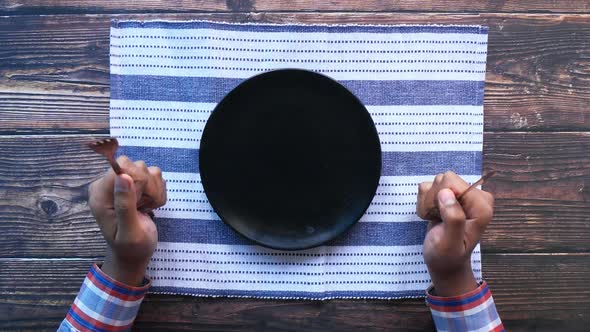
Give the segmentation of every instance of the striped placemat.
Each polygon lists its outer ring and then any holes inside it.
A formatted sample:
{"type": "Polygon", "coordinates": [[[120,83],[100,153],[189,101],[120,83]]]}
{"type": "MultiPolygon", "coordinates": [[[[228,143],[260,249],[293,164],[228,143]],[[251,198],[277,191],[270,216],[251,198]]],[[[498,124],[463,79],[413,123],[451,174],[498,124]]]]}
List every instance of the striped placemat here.
{"type": "MultiPolygon", "coordinates": [[[[113,21],[111,31],[111,89],[110,118],[111,134],[120,140],[122,153],[161,167],[168,185],[168,204],[156,212],[160,242],[149,267],[154,292],[208,296],[326,299],[331,298],[398,298],[422,296],[430,281],[422,256],[422,246],[426,225],[415,213],[417,185],[440,172],[452,170],[473,182],[482,175],[483,94],[487,44],[487,28],[479,26],[359,26],[236,24],[205,22],[113,21]],[[281,68],[301,68],[319,72],[338,80],[360,98],[370,111],[379,132],[383,154],[382,178],[374,200],[364,216],[348,233],[325,246],[304,251],[286,252],[262,248],[243,239],[221,222],[208,203],[200,182],[198,152],[201,134],[210,113],[224,95],[246,78],[265,71],[281,68]]],[[[479,245],[472,256],[474,272],[481,278],[479,245]]]]}

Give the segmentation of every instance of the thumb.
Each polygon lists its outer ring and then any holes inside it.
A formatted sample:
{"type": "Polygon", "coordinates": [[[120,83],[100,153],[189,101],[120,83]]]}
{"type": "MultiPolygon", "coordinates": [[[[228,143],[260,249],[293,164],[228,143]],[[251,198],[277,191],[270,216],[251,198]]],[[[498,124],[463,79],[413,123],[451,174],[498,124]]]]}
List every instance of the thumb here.
{"type": "Polygon", "coordinates": [[[119,231],[125,232],[125,230],[133,226],[137,218],[137,198],[134,181],[129,175],[125,174],[116,176],[114,190],[114,205],[116,218],[119,231]]]}
{"type": "Polygon", "coordinates": [[[449,189],[441,189],[437,196],[438,200],[438,204],[445,231],[444,232],[444,238],[450,246],[459,245],[463,246],[464,233],[465,231],[466,217],[462,207],[457,200],[453,191],[449,189]]]}

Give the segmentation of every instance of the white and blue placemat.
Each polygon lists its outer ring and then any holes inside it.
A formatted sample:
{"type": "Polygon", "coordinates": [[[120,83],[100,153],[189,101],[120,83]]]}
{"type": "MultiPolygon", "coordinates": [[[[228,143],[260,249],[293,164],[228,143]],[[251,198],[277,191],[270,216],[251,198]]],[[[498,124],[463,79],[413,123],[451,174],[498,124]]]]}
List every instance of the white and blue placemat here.
{"type": "MultiPolygon", "coordinates": [[[[417,185],[441,172],[453,170],[469,181],[476,181],[482,173],[483,98],[488,28],[479,26],[359,26],[236,24],[205,22],[113,21],[111,31],[110,60],[111,78],[110,133],[121,141],[121,153],[162,168],[168,187],[168,204],[156,212],[159,243],[148,272],[153,282],[152,292],[209,296],[324,299],[335,298],[392,298],[421,297],[431,281],[422,257],[422,246],[426,225],[415,213],[417,185]],[[360,222],[343,236],[325,246],[305,251],[283,252],[257,246],[242,238],[221,222],[208,203],[200,181],[198,153],[201,134],[210,113],[223,96],[245,79],[261,72],[280,68],[301,68],[320,72],[337,80],[353,92],[368,108],[379,132],[383,154],[382,176],[375,198],[360,222]]],[[[479,245],[472,257],[474,273],[481,278],[479,245]]]]}

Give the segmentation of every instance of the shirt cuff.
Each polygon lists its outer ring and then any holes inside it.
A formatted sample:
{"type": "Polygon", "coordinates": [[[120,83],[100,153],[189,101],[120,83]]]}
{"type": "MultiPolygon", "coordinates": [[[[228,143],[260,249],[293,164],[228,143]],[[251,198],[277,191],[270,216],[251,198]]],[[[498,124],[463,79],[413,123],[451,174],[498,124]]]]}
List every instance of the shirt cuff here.
{"type": "Polygon", "coordinates": [[[116,280],[106,275],[95,263],[87,275],[81,288],[65,319],[64,323],[67,323],[76,330],[85,331],[126,331],[130,329],[136,316],[140,306],[151,284],[149,280],[144,279],[144,285],[139,287],[130,286],[116,280]]]}
{"type": "Polygon", "coordinates": [[[504,328],[496,309],[491,293],[485,281],[480,284],[478,288],[463,295],[451,297],[443,297],[432,295],[432,285],[427,291],[427,296],[426,301],[431,311],[437,331],[504,331],[504,328]]]}

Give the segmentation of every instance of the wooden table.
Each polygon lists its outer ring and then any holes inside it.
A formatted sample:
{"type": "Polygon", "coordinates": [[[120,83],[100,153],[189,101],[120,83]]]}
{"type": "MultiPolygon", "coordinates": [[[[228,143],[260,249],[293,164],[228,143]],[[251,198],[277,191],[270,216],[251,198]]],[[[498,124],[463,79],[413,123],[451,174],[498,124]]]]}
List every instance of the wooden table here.
{"type": "MultiPolygon", "coordinates": [[[[75,296],[91,262],[100,260],[106,246],[87,206],[87,185],[108,167],[101,158],[84,150],[79,143],[108,135],[109,71],[109,21],[114,18],[155,19],[200,19],[245,22],[308,23],[437,24],[482,24],[490,26],[485,98],[484,168],[497,170],[500,174],[484,187],[496,195],[496,218],[482,241],[484,276],[491,286],[501,316],[508,330],[587,331],[590,325],[590,73],[590,3],[586,0],[554,1],[550,0],[420,1],[341,0],[327,1],[300,0],[286,1],[258,0],[196,1],[62,0],[1,0],[0,9],[0,47],[0,263],[0,330],[55,330],[75,296]]],[[[142,307],[135,326],[143,330],[282,331],[433,330],[432,320],[423,300],[381,301],[329,301],[325,302],[218,299],[149,295],[142,307]]]]}

